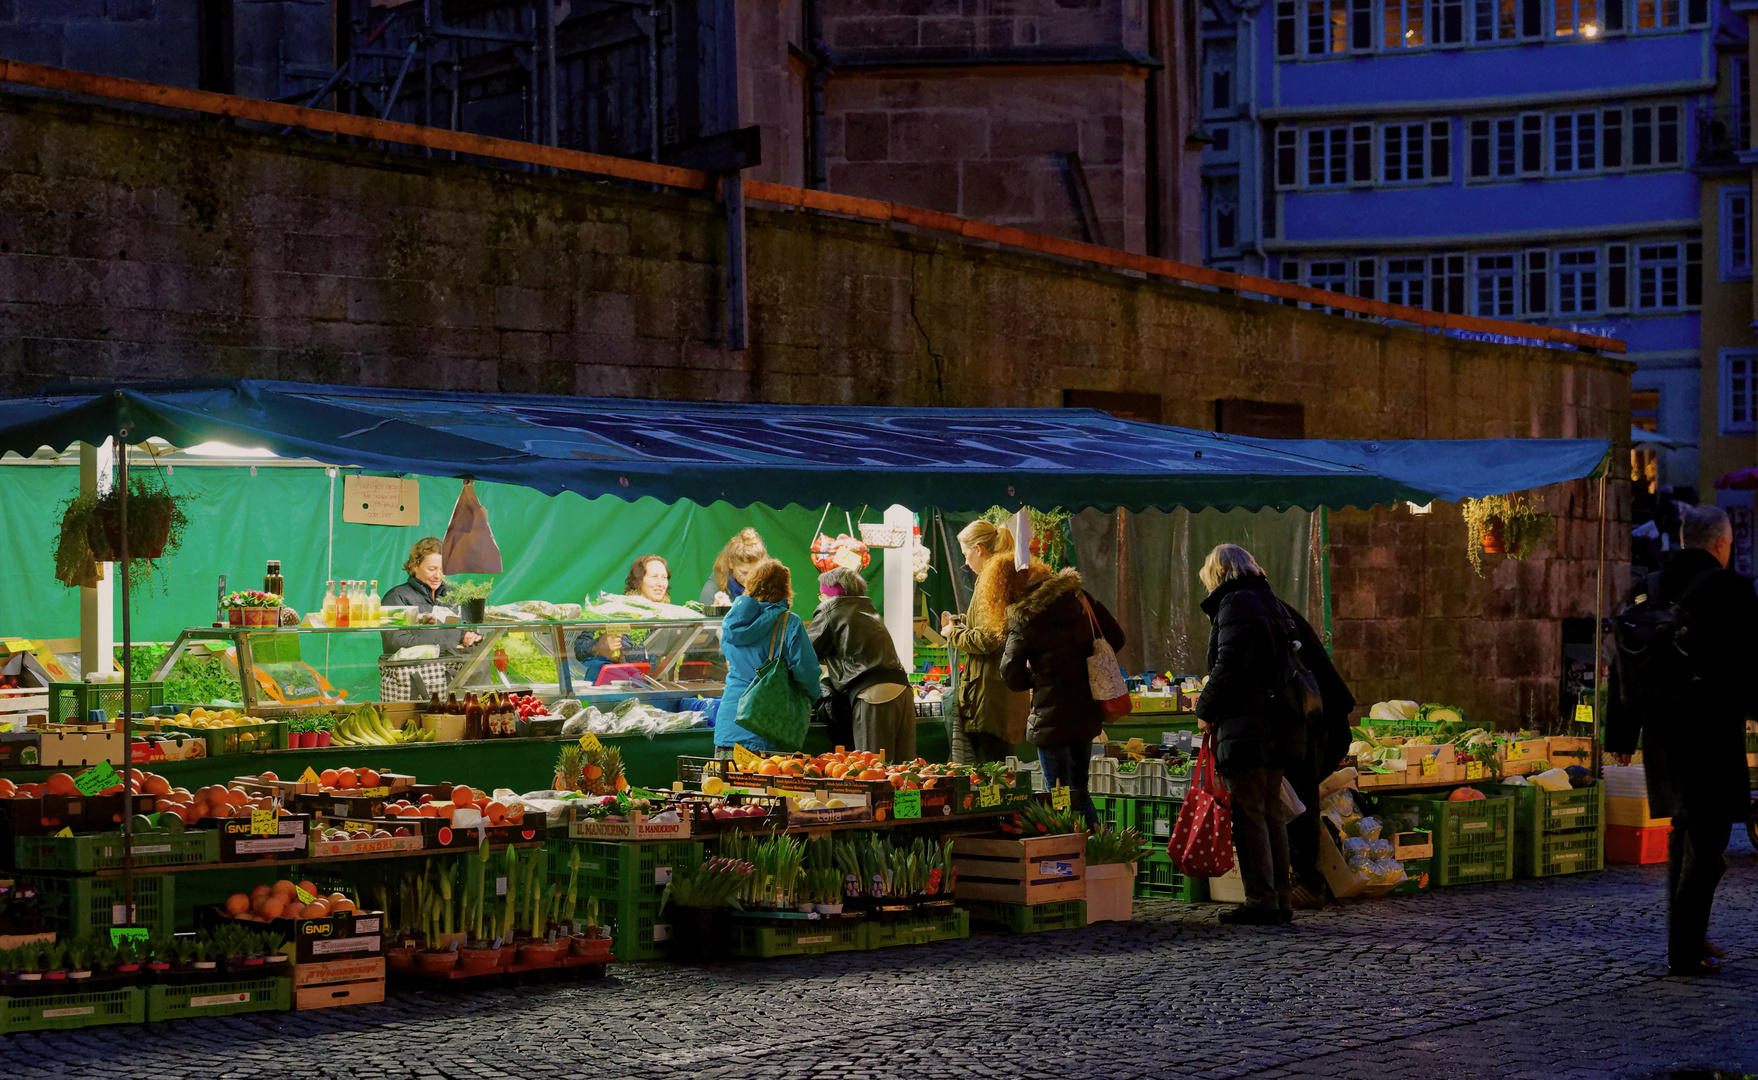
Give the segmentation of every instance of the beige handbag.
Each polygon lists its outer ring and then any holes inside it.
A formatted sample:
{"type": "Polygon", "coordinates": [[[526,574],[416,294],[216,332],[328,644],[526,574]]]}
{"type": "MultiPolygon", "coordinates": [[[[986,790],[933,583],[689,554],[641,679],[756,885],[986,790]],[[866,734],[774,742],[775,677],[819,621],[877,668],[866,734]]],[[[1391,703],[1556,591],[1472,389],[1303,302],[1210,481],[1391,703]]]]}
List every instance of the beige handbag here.
{"type": "Polygon", "coordinates": [[[487,511],[474,492],[473,481],[466,479],[454,509],[442,543],[442,566],[444,574],[473,573],[502,573],[502,558],[489,526],[487,511]]]}

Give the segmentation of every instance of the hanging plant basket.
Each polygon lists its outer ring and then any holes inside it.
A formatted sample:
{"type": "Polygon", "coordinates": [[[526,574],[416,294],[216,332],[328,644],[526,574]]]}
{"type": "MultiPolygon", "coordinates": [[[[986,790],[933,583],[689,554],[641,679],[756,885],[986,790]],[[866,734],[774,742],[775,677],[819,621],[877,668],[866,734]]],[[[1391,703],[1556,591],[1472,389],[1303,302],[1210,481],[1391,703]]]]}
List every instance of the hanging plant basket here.
{"type": "Polygon", "coordinates": [[[1463,500],[1461,507],[1467,532],[1467,554],[1474,571],[1482,577],[1482,555],[1500,555],[1514,559],[1525,559],[1533,553],[1539,544],[1552,530],[1554,522],[1550,515],[1538,509],[1518,494],[1463,500]]]}
{"type": "MultiPolygon", "coordinates": [[[[98,564],[120,560],[123,544],[120,490],[113,489],[101,495],[81,494],[64,503],[60,533],[55,556],[56,578],[66,586],[95,586],[98,564]]],[[[181,506],[187,497],[171,494],[160,475],[148,472],[130,478],[127,537],[131,576],[150,578],[156,560],[180,546],[188,520],[181,506]]]]}

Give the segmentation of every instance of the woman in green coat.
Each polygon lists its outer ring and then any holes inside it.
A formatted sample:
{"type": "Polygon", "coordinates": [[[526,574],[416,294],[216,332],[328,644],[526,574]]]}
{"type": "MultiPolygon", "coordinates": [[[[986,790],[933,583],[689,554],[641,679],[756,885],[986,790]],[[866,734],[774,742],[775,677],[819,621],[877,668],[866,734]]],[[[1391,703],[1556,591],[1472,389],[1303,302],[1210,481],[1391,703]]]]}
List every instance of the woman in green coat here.
{"type": "Polygon", "coordinates": [[[957,721],[970,744],[976,764],[1004,760],[1024,738],[1030,706],[1030,694],[1008,690],[1000,674],[1000,658],[1007,634],[1006,609],[1021,598],[1028,573],[1015,573],[1012,564],[1014,540],[1008,529],[979,519],[957,535],[967,564],[978,575],[968,617],[946,615],[942,628],[950,646],[965,657],[965,673],[958,686],[957,721]]]}

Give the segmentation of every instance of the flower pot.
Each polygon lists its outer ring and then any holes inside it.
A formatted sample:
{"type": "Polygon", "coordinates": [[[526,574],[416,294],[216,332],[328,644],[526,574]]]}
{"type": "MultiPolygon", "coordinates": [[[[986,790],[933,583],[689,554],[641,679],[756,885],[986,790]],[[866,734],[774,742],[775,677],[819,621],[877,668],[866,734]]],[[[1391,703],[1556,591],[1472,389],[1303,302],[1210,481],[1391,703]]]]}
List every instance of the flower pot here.
{"type": "Polygon", "coordinates": [[[598,962],[608,962],[611,958],[611,939],[607,937],[584,935],[575,935],[569,939],[569,956],[577,958],[588,959],[598,962]]]}
{"type": "Polygon", "coordinates": [[[68,976],[69,980],[89,980],[92,976],[92,970],[84,970],[80,971],[72,971],[68,972],[68,976]]]}
{"type": "Polygon", "coordinates": [[[566,939],[561,939],[554,942],[534,941],[521,944],[518,948],[518,963],[528,965],[553,965],[566,953],[570,946],[566,939]]]}
{"type": "Polygon", "coordinates": [[[231,627],[241,627],[245,625],[244,621],[246,609],[241,607],[234,606],[228,609],[228,622],[231,627]]]}
{"type": "Polygon", "coordinates": [[[455,951],[424,951],[415,954],[416,971],[426,975],[440,975],[455,969],[459,963],[460,953],[455,951]]]}
{"type": "Polygon", "coordinates": [[[832,915],[841,914],[843,911],[843,905],[839,903],[833,904],[828,904],[821,903],[813,905],[815,911],[821,914],[832,915]]]}
{"type": "Polygon", "coordinates": [[[266,966],[272,966],[286,964],[290,959],[284,952],[274,952],[268,954],[263,958],[266,966]]]}
{"type": "Polygon", "coordinates": [[[483,624],[486,620],[486,597],[461,602],[460,621],[469,624],[483,624]]]}
{"type": "Polygon", "coordinates": [[[331,733],[327,731],[315,733],[316,741],[314,745],[317,747],[327,747],[331,745],[331,733]]]}
{"type": "Polygon", "coordinates": [[[484,974],[499,970],[499,948],[465,948],[460,951],[460,966],[467,974],[484,974]]]}
{"type": "Polygon", "coordinates": [[[1506,549],[1504,535],[1505,523],[1503,519],[1493,517],[1486,520],[1479,531],[1480,546],[1485,553],[1494,554],[1504,554],[1506,549]]]}
{"type": "Polygon", "coordinates": [[[388,969],[394,971],[407,972],[415,969],[417,949],[415,946],[395,946],[384,949],[388,969]]]}
{"type": "Polygon", "coordinates": [[[1103,921],[1129,921],[1132,916],[1133,894],[1136,869],[1133,863],[1092,864],[1086,867],[1087,891],[1087,924],[1103,921]]]}
{"type": "MultiPolygon", "coordinates": [[[[162,555],[169,538],[174,504],[168,497],[133,495],[129,500],[128,553],[130,559],[156,559],[162,555]]],[[[99,505],[93,520],[101,530],[109,551],[119,556],[121,550],[122,534],[119,505],[99,505]]]]}

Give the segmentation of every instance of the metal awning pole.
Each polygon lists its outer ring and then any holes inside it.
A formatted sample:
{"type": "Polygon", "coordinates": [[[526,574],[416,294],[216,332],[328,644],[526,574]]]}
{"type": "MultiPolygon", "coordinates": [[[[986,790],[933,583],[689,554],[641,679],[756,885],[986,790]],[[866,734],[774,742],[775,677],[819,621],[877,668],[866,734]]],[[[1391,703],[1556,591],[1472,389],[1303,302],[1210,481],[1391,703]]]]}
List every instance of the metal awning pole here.
{"type": "Polygon", "coordinates": [[[127,923],[135,922],[132,840],[133,804],[131,783],[132,769],[132,702],[131,572],[129,544],[129,428],[125,422],[118,430],[118,478],[119,564],[121,573],[122,667],[122,721],[120,730],[123,737],[122,772],[123,893],[127,923]]]}
{"type": "Polygon", "coordinates": [[[1600,737],[1602,708],[1600,690],[1603,659],[1604,587],[1608,511],[1607,502],[1607,482],[1609,471],[1609,462],[1600,477],[1599,490],[1600,504],[1595,609],[1591,740],[1592,738],[1592,771],[1595,776],[1601,775],[1601,752],[1600,737]]]}

